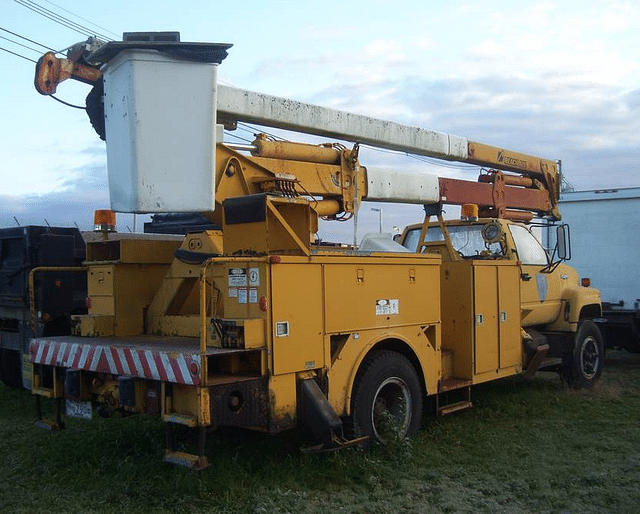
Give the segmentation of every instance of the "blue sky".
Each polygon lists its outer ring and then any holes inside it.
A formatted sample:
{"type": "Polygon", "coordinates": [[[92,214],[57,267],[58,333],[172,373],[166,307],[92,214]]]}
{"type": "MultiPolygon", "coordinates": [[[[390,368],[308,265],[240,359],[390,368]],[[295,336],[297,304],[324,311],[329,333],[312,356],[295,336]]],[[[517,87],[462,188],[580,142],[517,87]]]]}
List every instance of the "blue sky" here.
{"type": "MultiPolygon", "coordinates": [[[[117,39],[123,31],[178,30],[183,41],[226,42],[235,44],[218,72],[221,82],[235,86],[463,136],[475,140],[562,161],[566,179],[578,189],[640,186],[640,74],[636,41],[640,26],[640,10],[634,2],[606,1],[576,1],[390,2],[386,1],[260,2],[134,2],[114,1],[98,3],[34,0],[35,4],[117,39]]],[[[90,225],[94,209],[108,206],[105,144],[94,134],[85,113],[41,96],[32,88],[34,64],[0,50],[0,95],[3,105],[0,127],[0,226],[33,223],[90,225]]],[[[14,0],[0,0],[0,27],[59,50],[85,37],[41,16],[14,0]]],[[[367,150],[360,156],[363,165],[393,165],[475,180],[477,172],[367,150]]],[[[385,230],[420,220],[420,209],[384,205],[385,230]]],[[[88,87],[68,81],[59,87],[58,97],[82,106],[88,87]]],[[[378,214],[366,206],[360,214],[362,226],[377,230],[378,214]]],[[[37,60],[38,53],[0,38],[0,46],[37,60]]],[[[42,51],[36,46],[0,30],[0,35],[42,51]]],[[[322,227],[328,234],[337,229],[322,227]]]]}

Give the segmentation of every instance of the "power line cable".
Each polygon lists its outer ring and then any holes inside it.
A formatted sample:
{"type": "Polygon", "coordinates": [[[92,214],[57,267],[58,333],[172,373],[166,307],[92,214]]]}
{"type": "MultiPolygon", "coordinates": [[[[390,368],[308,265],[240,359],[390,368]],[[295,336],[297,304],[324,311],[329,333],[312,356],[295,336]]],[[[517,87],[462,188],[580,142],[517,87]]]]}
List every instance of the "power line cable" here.
{"type": "Polygon", "coordinates": [[[241,122],[238,122],[238,127],[243,129],[249,132],[254,132],[252,133],[258,132],[266,134],[274,139],[283,141],[287,141],[286,139],[280,136],[267,132],[262,128],[245,123],[241,122]]]}
{"type": "Polygon", "coordinates": [[[40,54],[41,54],[41,50],[37,50],[28,46],[15,41],[10,39],[3,36],[0,36],[0,39],[2,39],[10,42],[14,44],[40,54]]]}
{"type": "Polygon", "coordinates": [[[452,169],[461,171],[465,171],[476,167],[476,165],[464,163],[459,163],[455,164],[435,158],[413,154],[406,152],[401,152],[392,150],[384,149],[369,145],[361,145],[368,149],[382,153],[385,153],[397,155],[402,155],[425,163],[444,168],[452,169]]]}
{"type": "Polygon", "coordinates": [[[239,140],[250,144],[252,141],[246,138],[244,138],[235,134],[234,134],[229,131],[225,131],[225,135],[235,138],[239,140]]]}
{"type": "Polygon", "coordinates": [[[42,47],[48,50],[56,52],[54,51],[56,50],[52,48],[25,37],[21,35],[8,30],[4,28],[0,27],[0,31],[1,30],[15,36],[42,47]]]}
{"type": "Polygon", "coordinates": [[[62,20],[55,16],[48,14],[47,12],[32,6],[27,3],[20,0],[13,0],[18,4],[42,16],[63,26],[81,34],[88,37],[91,35],[81,30],[62,20]]]}
{"type": "Polygon", "coordinates": [[[62,22],[63,25],[84,35],[91,36],[99,36],[104,39],[108,40],[112,39],[87,27],[77,23],[42,6],[31,0],[13,0],[18,3],[53,20],[53,21],[62,22]],[[51,16],[46,16],[47,14],[51,16]]]}
{"type": "Polygon", "coordinates": [[[93,36],[98,36],[103,39],[110,40],[112,39],[89,28],[72,21],[50,10],[45,8],[30,0],[13,0],[17,3],[30,10],[63,26],[88,37],[93,36]]]}
{"type": "Polygon", "coordinates": [[[108,33],[113,35],[117,37],[121,37],[119,35],[113,32],[106,28],[96,24],[87,19],[84,18],[58,5],[48,0],[43,0],[47,3],[58,8],[59,9],[81,20],[86,22],[107,32],[108,33]]]}
{"type": "MultiPolygon", "coordinates": [[[[74,105],[65,101],[60,99],[53,95],[46,95],[51,98],[67,106],[78,109],[85,110],[87,109],[82,106],[74,105]]],[[[0,49],[16,56],[24,59],[29,61],[33,63],[37,63],[37,61],[2,47],[0,49]]]]}
{"type": "Polygon", "coordinates": [[[33,63],[37,63],[37,61],[25,56],[7,49],[2,47],[0,47],[0,50],[2,50],[9,53],[22,58],[29,61],[33,63]]]}

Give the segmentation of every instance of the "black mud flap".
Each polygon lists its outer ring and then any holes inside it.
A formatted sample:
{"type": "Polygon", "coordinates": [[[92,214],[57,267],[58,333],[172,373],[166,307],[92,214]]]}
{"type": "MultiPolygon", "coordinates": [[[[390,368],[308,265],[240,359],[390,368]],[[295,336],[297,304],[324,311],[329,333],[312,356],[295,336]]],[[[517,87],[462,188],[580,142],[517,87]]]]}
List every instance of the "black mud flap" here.
{"type": "Polygon", "coordinates": [[[305,379],[300,383],[301,401],[301,418],[304,425],[320,444],[301,448],[302,453],[312,453],[338,450],[344,448],[358,445],[367,441],[369,437],[362,437],[350,440],[345,440],[342,421],[336,413],[314,379],[305,379]]]}

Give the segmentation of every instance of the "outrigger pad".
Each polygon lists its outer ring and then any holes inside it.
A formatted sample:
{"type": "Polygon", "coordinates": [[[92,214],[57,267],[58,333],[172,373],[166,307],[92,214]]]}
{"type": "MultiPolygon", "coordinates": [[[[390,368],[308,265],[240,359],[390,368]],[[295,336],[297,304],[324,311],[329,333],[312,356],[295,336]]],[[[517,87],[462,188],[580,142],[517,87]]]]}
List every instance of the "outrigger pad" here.
{"type": "Polygon", "coordinates": [[[163,459],[163,461],[171,464],[179,465],[196,470],[201,470],[208,467],[208,461],[206,457],[202,457],[184,452],[167,450],[163,459]]]}

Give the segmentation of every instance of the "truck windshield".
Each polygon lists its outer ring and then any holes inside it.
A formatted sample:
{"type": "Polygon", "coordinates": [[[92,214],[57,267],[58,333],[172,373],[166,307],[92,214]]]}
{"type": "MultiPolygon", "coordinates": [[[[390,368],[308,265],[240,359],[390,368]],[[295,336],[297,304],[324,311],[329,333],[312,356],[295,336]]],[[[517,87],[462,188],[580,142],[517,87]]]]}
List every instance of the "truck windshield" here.
{"type": "MultiPolygon", "coordinates": [[[[483,239],[481,232],[483,225],[466,225],[454,226],[456,225],[447,227],[449,232],[453,248],[464,257],[476,257],[488,251],[492,254],[502,254],[502,249],[499,243],[495,243],[487,245],[483,239]]],[[[420,236],[421,228],[416,228],[408,231],[404,240],[403,245],[415,253],[420,236]]],[[[426,237],[426,242],[444,242],[444,236],[439,226],[433,226],[428,229],[426,237]]]]}

